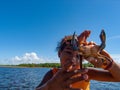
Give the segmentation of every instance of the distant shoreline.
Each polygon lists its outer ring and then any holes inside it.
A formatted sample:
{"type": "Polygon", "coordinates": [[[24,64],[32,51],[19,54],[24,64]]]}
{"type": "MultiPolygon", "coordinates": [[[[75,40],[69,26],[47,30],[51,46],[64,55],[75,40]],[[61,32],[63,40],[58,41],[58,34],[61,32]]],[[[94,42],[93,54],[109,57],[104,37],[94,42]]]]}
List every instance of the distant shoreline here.
{"type": "MultiPolygon", "coordinates": [[[[60,63],[43,63],[37,64],[31,63],[33,64],[26,64],[12,65],[0,65],[0,67],[4,67],[15,68],[53,68],[54,67],[59,68],[60,67],[60,63]]],[[[93,67],[93,65],[89,63],[85,63],[84,65],[83,63],[83,67],[93,67]]]]}
{"type": "Polygon", "coordinates": [[[10,66],[4,65],[0,65],[0,68],[53,68],[51,67],[33,67],[21,66],[12,66],[14,65],[10,66]]]}
{"type": "Polygon", "coordinates": [[[52,67],[30,67],[18,66],[0,66],[0,68],[54,68],[52,67]]]}

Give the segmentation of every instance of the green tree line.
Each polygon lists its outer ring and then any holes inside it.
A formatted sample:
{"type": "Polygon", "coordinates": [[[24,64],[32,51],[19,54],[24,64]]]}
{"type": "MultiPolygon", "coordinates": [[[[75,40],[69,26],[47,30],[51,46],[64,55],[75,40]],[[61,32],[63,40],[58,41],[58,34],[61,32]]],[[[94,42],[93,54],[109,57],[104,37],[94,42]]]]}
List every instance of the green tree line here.
{"type": "MultiPolygon", "coordinates": [[[[43,63],[37,64],[31,63],[33,64],[20,64],[16,66],[25,67],[55,67],[59,68],[60,67],[60,63],[43,63]]],[[[95,66],[90,63],[85,63],[84,62],[83,67],[92,67],[95,66]]]]}

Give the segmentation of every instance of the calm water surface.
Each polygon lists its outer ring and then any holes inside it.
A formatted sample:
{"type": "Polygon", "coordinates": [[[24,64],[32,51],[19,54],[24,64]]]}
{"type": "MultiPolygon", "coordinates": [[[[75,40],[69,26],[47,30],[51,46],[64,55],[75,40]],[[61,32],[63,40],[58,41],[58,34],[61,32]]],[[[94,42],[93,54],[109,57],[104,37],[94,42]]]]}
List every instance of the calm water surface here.
{"type": "MultiPolygon", "coordinates": [[[[37,85],[39,84],[45,73],[49,70],[51,69],[47,68],[8,68],[0,67],[0,90],[34,90],[37,85]]],[[[118,83],[105,82],[91,81],[91,90],[120,90],[120,83],[116,82],[118,83]]]]}

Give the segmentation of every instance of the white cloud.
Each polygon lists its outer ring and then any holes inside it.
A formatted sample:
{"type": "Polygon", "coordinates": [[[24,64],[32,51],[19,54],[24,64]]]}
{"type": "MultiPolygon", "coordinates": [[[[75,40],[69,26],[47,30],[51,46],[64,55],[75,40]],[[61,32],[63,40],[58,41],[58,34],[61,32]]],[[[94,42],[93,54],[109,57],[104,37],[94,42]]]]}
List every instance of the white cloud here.
{"type": "MultiPolygon", "coordinates": [[[[15,64],[26,63],[55,63],[55,62],[59,63],[59,59],[56,57],[52,58],[44,57],[38,57],[38,55],[34,52],[30,52],[32,53],[26,53],[22,56],[17,56],[13,57],[10,61],[11,64],[15,64]]],[[[120,63],[120,54],[110,54],[114,61],[120,63]]]]}
{"type": "MultiPolygon", "coordinates": [[[[0,63],[3,64],[13,64],[14,65],[24,63],[57,63],[55,62],[59,63],[60,62],[58,57],[57,56],[52,58],[44,57],[40,57],[34,52],[29,52],[31,53],[26,53],[22,56],[16,56],[10,59],[8,59],[0,60],[0,63]]],[[[120,54],[110,54],[114,61],[120,63],[120,54]]]]}
{"type": "Polygon", "coordinates": [[[57,57],[55,58],[50,58],[38,57],[38,55],[34,52],[30,52],[32,53],[26,53],[22,56],[16,56],[9,60],[9,64],[15,64],[28,63],[52,63],[59,62],[59,61],[57,57]]]}

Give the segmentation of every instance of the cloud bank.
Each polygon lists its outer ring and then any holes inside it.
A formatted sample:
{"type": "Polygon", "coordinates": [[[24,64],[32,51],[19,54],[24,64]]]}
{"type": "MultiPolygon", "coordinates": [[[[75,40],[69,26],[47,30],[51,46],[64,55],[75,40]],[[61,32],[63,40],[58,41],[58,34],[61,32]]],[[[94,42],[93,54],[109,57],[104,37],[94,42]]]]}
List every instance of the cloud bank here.
{"type": "Polygon", "coordinates": [[[18,64],[29,63],[37,63],[35,64],[42,63],[59,63],[59,59],[57,57],[53,58],[50,58],[40,57],[34,52],[30,52],[32,53],[26,53],[22,56],[16,56],[10,59],[8,59],[4,60],[4,63],[2,64],[18,65],[18,64]]]}
{"type": "MultiPolygon", "coordinates": [[[[20,56],[16,56],[10,59],[0,60],[0,64],[5,64],[16,65],[24,63],[37,63],[35,64],[42,63],[59,63],[59,58],[57,57],[52,58],[40,57],[36,54],[38,53],[32,52],[28,53],[23,54],[25,55],[20,56]]],[[[116,62],[120,63],[120,54],[110,54],[111,56],[114,60],[116,62]]]]}

